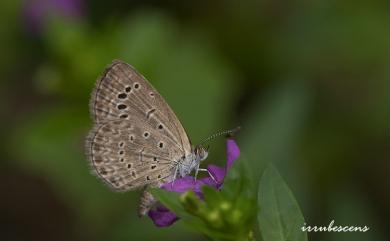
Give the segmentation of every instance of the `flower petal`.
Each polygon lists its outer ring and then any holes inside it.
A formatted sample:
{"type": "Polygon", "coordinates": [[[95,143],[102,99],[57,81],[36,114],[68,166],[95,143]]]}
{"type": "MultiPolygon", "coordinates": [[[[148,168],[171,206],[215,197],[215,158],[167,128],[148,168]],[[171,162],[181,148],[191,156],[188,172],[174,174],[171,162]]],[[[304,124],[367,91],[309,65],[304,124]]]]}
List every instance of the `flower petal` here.
{"type": "Polygon", "coordinates": [[[28,30],[35,34],[39,34],[43,29],[45,24],[48,20],[51,15],[56,16],[65,17],[73,20],[80,19],[83,15],[84,0],[25,0],[23,4],[23,14],[26,24],[28,30]]]}
{"type": "Polygon", "coordinates": [[[176,179],[177,180],[165,184],[161,186],[161,188],[171,192],[183,193],[189,190],[191,190],[195,192],[198,196],[198,197],[202,198],[201,188],[204,184],[209,185],[207,184],[202,181],[202,179],[199,179],[195,181],[194,177],[191,176],[187,176],[182,178],[176,179]]]}
{"type": "Polygon", "coordinates": [[[160,206],[155,209],[157,210],[151,210],[148,212],[148,216],[152,219],[153,223],[158,227],[166,227],[171,225],[179,219],[175,214],[168,209],[162,206],[160,206]]]}
{"type": "Polygon", "coordinates": [[[214,184],[216,182],[218,184],[222,184],[226,173],[225,168],[220,167],[215,165],[209,164],[211,165],[208,165],[207,169],[215,180],[215,181],[213,180],[214,184]]]}
{"type": "Polygon", "coordinates": [[[226,143],[227,149],[227,162],[226,167],[228,171],[231,167],[234,161],[237,160],[240,154],[240,150],[237,144],[234,139],[228,139],[226,143]]]}
{"type": "Polygon", "coordinates": [[[168,191],[181,193],[185,192],[190,189],[194,188],[195,184],[195,181],[193,177],[191,176],[185,176],[187,177],[180,178],[175,180],[171,182],[166,183],[161,186],[161,188],[166,190],[168,191]]]}

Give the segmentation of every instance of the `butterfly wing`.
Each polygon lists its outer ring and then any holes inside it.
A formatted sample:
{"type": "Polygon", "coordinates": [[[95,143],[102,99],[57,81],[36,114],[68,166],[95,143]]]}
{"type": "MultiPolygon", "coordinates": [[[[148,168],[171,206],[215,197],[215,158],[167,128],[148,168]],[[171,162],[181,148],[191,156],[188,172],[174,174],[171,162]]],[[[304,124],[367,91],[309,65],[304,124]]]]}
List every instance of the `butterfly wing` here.
{"type": "Polygon", "coordinates": [[[131,66],[119,60],[114,60],[112,64],[108,67],[101,78],[97,83],[95,90],[92,95],[90,106],[92,117],[97,124],[109,120],[128,119],[132,116],[137,116],[152,127],[161,131],[170,138],[181,146],[183,151],[183,155],[187,155],[191,153],[191,143],[182,125],[172,110],[163,98],[151,84],[131,66]]]}
{"type": "Polygon", "coordinates": [[[132,67],[122,61],[114,61],[106,70],[102,77],[97,83],[90,102],[90,109],[95,126],[87,138],[87,154],[94,170],[99,177],[115,190],[125,191],[144,186],[154,186],[166,182],[172,178],[174,172],[172,168],[182,157],[191,154],[191,145],[185,130],[172,110],[158,92],[151,86],[149,82],[132,67]]]}
{"type": "Polygon", "coordinates": [[[138,118],[138,116],[134,116],[127,120],[118,120],[108,121],[97,125],[90,133],[87,139],[87,147],[92,167],[98,177],[104,181],[108,186],[117,191],[126,191],[136,189],[145,186],[156,186],[171,180],[175,169],[175,162],[171,160],[179,160],[181,153],[179,146],[171,139],[167,136],[163,135],[157,130],[149,125],[145,125],[143,120],[138,118]]]}

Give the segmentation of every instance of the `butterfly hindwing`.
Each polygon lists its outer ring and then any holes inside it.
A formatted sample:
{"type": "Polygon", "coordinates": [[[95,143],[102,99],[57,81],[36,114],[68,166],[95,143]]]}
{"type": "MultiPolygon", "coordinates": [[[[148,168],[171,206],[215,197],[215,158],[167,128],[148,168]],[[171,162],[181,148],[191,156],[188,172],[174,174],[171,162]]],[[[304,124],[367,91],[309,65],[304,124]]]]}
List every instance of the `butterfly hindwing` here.
{"type": "Polygon", "coordinates": [[[181,151],[171,139],[161,134],[149,125],[141,125],[138,117],[134,116],[129,120],[116,120],[98,124],[90,133],[87,139],[87,143],[88,155],[93,169],[97,176],[110,186],[113,190],[122,191],[133,190],[147,185],[152,186],[156,186],[160,183],[164,183],[170,181],[175,169],[175,160],[181,159],[181,151]]]}

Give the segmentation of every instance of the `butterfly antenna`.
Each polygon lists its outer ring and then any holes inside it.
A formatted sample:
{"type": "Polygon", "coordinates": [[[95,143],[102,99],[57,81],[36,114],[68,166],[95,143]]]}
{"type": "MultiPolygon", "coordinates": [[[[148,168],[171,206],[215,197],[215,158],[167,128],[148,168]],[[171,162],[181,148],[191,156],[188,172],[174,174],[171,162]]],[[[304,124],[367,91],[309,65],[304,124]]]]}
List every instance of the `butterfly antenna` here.
{"type": "Polygon", "coordinates": [[[242,128],[239,126],[235,128],[230,130],[227,130],[219,132],[216,133],[201,141],[199,145],[200,146],[209,141],[216,138],[216,137],[223,136],[221,135],[231,136],[233,133],[237,132],[242,128]]]}

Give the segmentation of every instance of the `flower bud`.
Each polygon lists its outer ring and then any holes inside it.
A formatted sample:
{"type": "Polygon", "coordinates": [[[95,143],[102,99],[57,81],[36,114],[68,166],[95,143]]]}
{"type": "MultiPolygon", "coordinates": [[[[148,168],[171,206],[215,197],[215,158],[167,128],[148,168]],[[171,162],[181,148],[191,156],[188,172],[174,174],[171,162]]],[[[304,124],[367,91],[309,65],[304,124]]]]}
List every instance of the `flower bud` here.
{"type": "Polygon", "coordinates": [[[199,198],[191,191],[187,191],[189,192],[186,192],[180,196],[180,201],[183,206],[187,212],[191,213],[191,214],[195,215],[199,214],[200,205],[201,205],[199,198]]]}
{"type": "Polygon", "coordinates": [[[219,211],[220,210],[213,210],[207,213],[205,219],[206,217],[207,222],[215,228],[219,228],[223,226],[223,222],[221,214],[219,211]]]}

